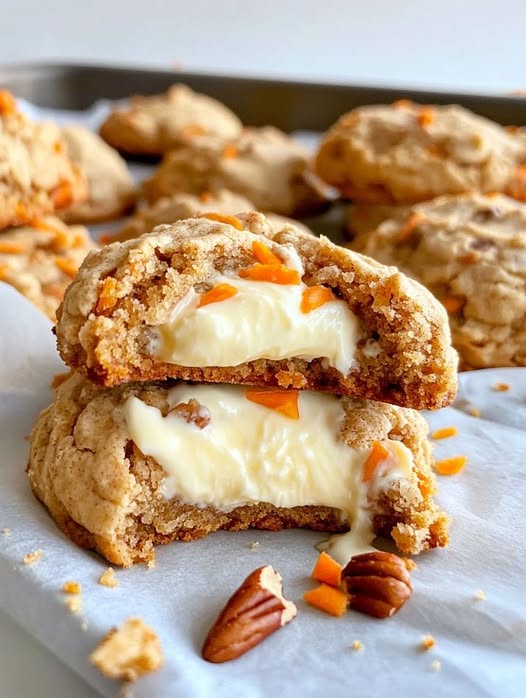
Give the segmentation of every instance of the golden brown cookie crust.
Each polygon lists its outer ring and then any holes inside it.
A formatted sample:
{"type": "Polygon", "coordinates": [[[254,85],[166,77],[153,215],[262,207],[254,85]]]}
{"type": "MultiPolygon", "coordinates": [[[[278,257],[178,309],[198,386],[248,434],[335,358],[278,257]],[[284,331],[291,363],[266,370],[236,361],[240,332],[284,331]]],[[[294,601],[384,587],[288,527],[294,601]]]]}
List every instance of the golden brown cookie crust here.
{"type": "Polygon", "coordinates": [[[0,151],[2,155],[2,170],[0,174],[0,229],[30,223],[33,219],[49,214],[83,200],[87,193],[86,181],[79,168],[68,159],[58,126],[51,123],[34,123],[17,110],[13,101],[13,108],[8,110],[0,106],[0,151]]]}
{"type": "Polygon", "coordinates": [[[326,239],[304,234],[290,227],[276,233],[261,213],[239,214],[244,230],[238,230],[231,225],[203,218],[186,219],[171,226],[163,226],[136,240],[110,245],[87,259],[58,312],[57,337],[59,351],[65,362],[97,383],[109,386],[136,380],[153,380],[171,377],[185,380],[278,386],[327,391],[389,402],[419,409],[440,407],[450,403],[456,392],[456,354],[450,345],[450,336],[445,310],[428,291],[397,271],[337,246],[326,239]],[[168,321],[175,306],[194,284],[201,284],[219,273],[237,272],[253,263],[254,233],[265,236],[265,243],[279,255],[280,245],[290,245],[297,251],[305,269],[303,280],[308,285],[327,285],[348,304],[357,317],[363,334],[358,343],[355,363],[346,377],[317,358],[311,362],[294,358],[279,361],[260,359],[229,368],[190,368],[162,362],[149,349],[150,330],[168,321]]]}
{"type": "Polygon", "coordinates": [[[51,319],[55,321],[55,313],[63,298],[65,290],[71,282],[84,258],[95,245],[84,226],[67,226],[60,220],[50,215],[33,221],[33,225],[7,229],[0,232],[0,280],[13,286],[51,319]]]}
{"type": "MultiPolygon", "coordinates": [[[[72,374],[58,389],[54,403],[42,412],[32,432],[28,474],[33,492],[47,507],[60,528],[78,545],[97,550],[112,563],[126,566],[153,558],[155,545],[177,540],[191,541],[221,529],[236,531],[252,527],[276,531],[284,528],[305,527],[321,531],[341,531],[348,528],[339,511],[326,507],[305,506],[286,509],[263,503],[239,507],[227,513],[211,507],[200,508],[176,499],[165,499],[160,490],[165,473],[153,458],[144,456],[130,439],[122,412],[123,403],[132,395],[162,410],[168,409],[167,394],[170,383],[131,385],[110,389],[98,388],[78,374],[72,374]]],[[[415,465],[413,480],[397,484],[375,504],[375,531],[393,536],[402,554],[413,554],[432,547],[448,545],[447,518],[431,499],[435,488],[431,467],[430,446],[426,438],[427,425],[418,413],[388,405],[343,398],[346,417],[340,437],[350,446],[366,447],[376,440],[391,438],[400,439],[413,453],[415,465]]]]}
{"type": "Polygon", "coordinates": [[[188,138],[176,149],[168,154],[152,177],[144,183],[145,195],[151,203],[161,198],[179,192],[186,192],[198,195],[204,192],[213,192],[224,188],[248,198],[257,210],[270,211],[287,216],[300,216],[319,211],[327,207],[329,201],[327,189],[312,170],[310,153],[299,143],[274,127],[246,128],[238,138],[229,141],[213,136],[188,138]]]}
{"type": "Polygon", "coordinates": [[[454,194],[472,191],[483,192],[506,192],[511,185],[518,194],[520,187],[518,175],[526,154],[519,140],[497,124],[456,105],[425,107],[401,100],[391,105],[360,107],[344,115],[326,134],[320,146],[316,160],[317,172],[325,181],[339,189],[343,195],[359,203],[380,204],[411,204],[445,194],[454,194]]]}
{"type": "Polygon", "coordinates": [[[150,96],[134,96],[127,107],[117,109],[110,114],[100,128],[100,134],[107,143],[121,151],[137,155],[162,155],[181,143],[181,140],[191,135],[200,134],[211,134],[225,139],[236,138],[243,127],[237,116],[222,103],[210,97],[195,92],[185,85],[175,84],[165,94],[150,96]]]}
{"type": "Polygon", "coordinates": [[[386,264],[392,264],[422,283],[442,301],[448,310],[453,342],[460,355],[462,369],[510,366],[526,366],[526,205],[504,196],[485,196],[473,194],[454,197],[444,197],[409,208],[405,220],[387,220],[377,230],[358,236],[352,244],[353,248],[386,264]]]}
{"type": "Polygon", "coordinates": [[[87,200],[65,210],[60,216],[66,223],[94,223],[114,219],[130,211],[135,202],[136,196],[134,184],[125,161],[114,149],[109,146],[96,134],[80,126],[69,126],[62,129],[61,133],[70,159],[78,165],[87,178],[89,194],[87,200]]]}

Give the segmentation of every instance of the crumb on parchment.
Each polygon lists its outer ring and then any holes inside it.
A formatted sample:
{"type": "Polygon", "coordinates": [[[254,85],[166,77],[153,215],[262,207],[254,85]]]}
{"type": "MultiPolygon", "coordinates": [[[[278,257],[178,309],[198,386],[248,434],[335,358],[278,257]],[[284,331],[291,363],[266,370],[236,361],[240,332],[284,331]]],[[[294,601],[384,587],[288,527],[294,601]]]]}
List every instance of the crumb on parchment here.
{"type": "Polygon", "coordinates": [[[81,594],[81,584],[77,582],[73,581],[67,581],[63,584],[62,591],[67,594],[81,594]]]}
{"type": "Polygon", "coordinates": [[[430,665],[430,670],[434,672],[439,672],[441,669],[441,662],[438,660],[433,660],[430,665]]]}
{"type": "Polygon", "coordinates": [[[35,550],[24,555],[23,561],[24,565],[28,566],[40,561],[43,555],[43,551],[40,549],[35,550]]]}
{"type": "Polygon", "coordinates": [[[433,636],[429,634],[424,636],[423,637],[420,644],[421,649],[425,651],[428,651],[435,646],[436,642],[433,636]]]}
{"type": "Polygon", "coordinates": [[[357,640],[354,640],[351,646],[352,649],[358,652],[359,650],[360,652],[363,648],[363,645],[361,641],[356,639],[357,640]]]}
{"type": "Polygon", "coordinates": [[[482,601],[487,599],[486,595],[484,591],[480,589],[478,589],[475,591],[474,598],[476,601],[482,601]]]}
{"type": "Polygon", "coordinates": [[[3,536],[10,536],[11,532],[11,529],[7,527],[2,528],[2,532],[1,530],[3,536]]]}
{"type": "Polygon", "coordinates": [[[117,587],[119,583],[116,577],[114,569],[112,567],[108,567],[102,574],[99,579],[99,584],[111,588],[117,587]]]}
{"type": "Polygon", "coordinates": [[[117,629],[110,630],[91,654],[90,660],[100,672],[109,678],[130,681],[134,681],[144,674],[158,670],[162,665],[164,660],[160,641],[156,633],[139,618],[129,618],[117,629]]]}
{"type": "Polygon", "coordinates": [[[82,599],[80,595],[70,595],[65,600],[65,604],[71,613],[79,613],[82,609],[82,599]]]}

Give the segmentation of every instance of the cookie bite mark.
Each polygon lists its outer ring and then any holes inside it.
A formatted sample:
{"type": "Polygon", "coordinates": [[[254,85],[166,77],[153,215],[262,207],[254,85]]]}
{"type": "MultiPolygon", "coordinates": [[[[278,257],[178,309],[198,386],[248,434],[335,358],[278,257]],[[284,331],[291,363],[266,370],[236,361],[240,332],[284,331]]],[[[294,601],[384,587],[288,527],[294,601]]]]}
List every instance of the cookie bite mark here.
{"type": "Polygon", "coordinates": [[[396,271],[336,246],[324,238],[315,238],[288,226],[277,232],[261,213],[237,214],[245,229],[239,230],[227,223],[205,218],[192,218],[161,228],[142,238],[108,246],[87,261],[71,287],[59,314],[57,333],[59,349],[66,362],[106,387],[127,381],[171,378],[286,388],[298,388],[352,394],[416,408],[432,408],[449,403],[456,389],[456,357],[450,346],[445,310],[428,292],[396,271]]]}

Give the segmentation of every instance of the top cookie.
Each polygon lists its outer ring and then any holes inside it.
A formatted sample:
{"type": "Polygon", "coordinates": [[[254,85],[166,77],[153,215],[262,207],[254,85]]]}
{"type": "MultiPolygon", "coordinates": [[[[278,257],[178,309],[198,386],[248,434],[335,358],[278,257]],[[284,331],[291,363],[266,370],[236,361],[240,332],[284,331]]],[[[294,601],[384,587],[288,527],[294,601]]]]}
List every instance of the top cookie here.
{"type": "Polygon", "coordinates": [[[396,271],[337,246],[325,238],[316,238],[288,227],[277,234],[262,214],[250,213],[227,219],[209,214],[160,227],[136,240],[113,244],[88,257],[59,309],[56,330],[59,350],[66,363],[104,386],[172,377],[190,380],[321,390],[379,400],[415,408],[435,408],[450,403],[456,388],[456,354],[451,347],[446,311],[425,288],[396,271]]]}
{"type": "Polygon", "coordinates": [[[299,216],[322,209],[328,204],[327,189],[311,170],[309,151],[299,143],[284,133],[272,127],[245,129],[238,139],[227,141],[213,136],[188,138],[178,148],[167,155],[152,178],[145,183],[145,193],[150,202],[177,192],[186,192],[199,195],[205,192],[214,192],[220,189],[227,189],[248,198],[259,211],[271,211],[284,215],[299,216]]]}
{"type": "Polygon", "coordinates": [[[15,225],[30,223],[34,219],[84,200],[87,192],[85,179],[79,168],[69,160],[59,129],[53,123],[34,123],[17,110],[17,105],[10,93],[0,89],[0,151],[2,155],[0,165],[0,229],[15,225]]]}
{"type": "Polygon", "coordinates": [[[428,287],[444,304],[449,313],[453,342],[460,355],[462,369],[507,366],[526,366],[526,205],[501,195],[487,196],[472,194],[457,196],[446,196],[409,208],[405,220],[396,219],[385,221],[375,231],[360,235],[351,243],[352,247],[386,264],[393,264],[428,287]]]}
{"type": "Polygon", "coordinates": [[[506,192],[519,199],[526,198],[526,172],[519,167],[526,159],[526,152],[520,140],[500,126],[459,106],[419,106],[403,99],[389,106],[368,106],[358,108],[341,117],[325,136],[318,151],[316,163],[317,171],[324,180],[338,188],[344,196],[363,203],[408,204],[430,199],[438,195],[468,192],[506,192]]]}
{"type": "Polygon", "coordinates": [[[162,155],[170,150],[188,135],[212,134],[227,139],[237,137],[243,127],[237,116],[220,102],[210,97],[195,92],[185,85],[177,83],[161,95],[133,97],[127,107],[117,109],[110,114],[100,129],[100,134],[105,141],[117,149],[131,154],[144,155],[162,155]]]}
{"type": "Polygon", "coordinates": [[[125,161],[114,149],[109,146],[96,134],[80,126],[69,126],[62,129],[62,136],[66,146],[68,156],[78,165],[87,177],[89,194],[87,200],[64,211],[60,216],[68,223],[94,223],[116,218],[124,214],[133,206],[135,199],[135,187],[125,161]]]}

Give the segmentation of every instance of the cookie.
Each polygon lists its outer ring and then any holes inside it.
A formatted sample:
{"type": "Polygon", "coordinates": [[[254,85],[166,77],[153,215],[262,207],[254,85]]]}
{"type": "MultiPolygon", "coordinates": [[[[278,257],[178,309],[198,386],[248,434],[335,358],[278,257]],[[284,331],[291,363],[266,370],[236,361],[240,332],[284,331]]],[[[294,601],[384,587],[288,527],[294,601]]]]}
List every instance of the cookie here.
{"type": "Polygon", "coordinates": [[[383,221],[396,219],[402,221],[406,220],[410,207],[406,206],[358,204],[350,204],[347,209],[345,224],[345,230],[351,240],[357,236],[366,234],[377,229],[383,221]]]}
{"type": "Polygon", "coordinates": [[[81,226],[67,226],[57,218],[49,216],[33,221],[32,225],[7,229],[0,232],[0,280],[13,286],[51,319],[55,321],[55,313],[62,300],[66,289],[89,250],[95,247],[86,229],[81,226]]]}
{"type": "Polygon", "coordinates": [[[151,234],[123,243],[113,243],[87,258],[58,312],[57,337],[59,350],[64,361],[97,383],[108,386],[129,382],[170,378],[331,391],[420,409],[442,407],[450,402],[456,390],[456,353],[452,350],[445,308],[423,287],[398,272],[320,238],[287,227],[278,233],[259,212],[232,217],[209,213],[155,229],[151,234]]]}
{"type": "MultiPolygon", "coordinates": [[[[124,225],[120,230],[113,234],[103,236],[102,242],[125,241],[150,232],[158,225],[170,224],[179,220],[201,214],[215,212],[220,214],[231,215],[255,209],[251,201],[241,196],[225,190],[219,190],[215,193],[205,192],[200,195],[181,193],[161,199],[151,205],[138,210],[124,225]]],[[[305,232],[311,232],[307,227],[297,221],[275,214],[266,214],[268,218],[277,231],[287,225],[293,225],[305,232]]]]}
{"type": "Polygon", "coordinates": [[[114,149],[109,146],[96,134],[80,126],[69,126],[62,129],[62,135],[69,158],[80,167],[87,179],[89,196],[85,201],[65,210],[61,216],[66,223],[94,223],[117,218],[126,213],[132,208],[135,201],[135,188],[125,161],[114,149]]]}
{"type": "Polygon", "coordinates": [[[520,199],[526,199],[526,173],[520,166],[526,162],[526,152],[520,141],[502,127],[459,106],[419,106],[403,99],[389,106],[368,106],[358,108],[341,117],[325,136],[319,148],[316,159],[316,169],[322,179],[339,189],[343,196],[348,197],[359,203],[380,204],[411,204],[441,195],[469,192],[506,192],[520,199]]]}
{"type": "Polygon", "coordinates": [[[248,198],[257,210],[270,211],[287,216],[295,217],[322,210],[328,205],[327,190],[311,170],[309,152],[300,144],[284,133],[272,127],[245,129],[239,138],[229,142],[217,137],[199,137],[189,138],[180,146],[166,156],[152,178],[146,181],[144,187],[146,196],[151,203],[178,192],[185,192],[199,195],[205,192],[214,192],[224,188],[248,198]]]}
{"type": "Polygon", "coordinates": [[[414,411],[371,402],[316,393],[295,393],[298,410],[297,417],[290,417],[249,397],[250,391],[238,386],[149,383],[102,389],[74,372],[57,390],[55,401],[41,414],[32,432],[28,474],[34,494],[45,504],[60,528],[78,545],[97,550],[112,563],[125,566],[152,559],[155,545],[177,540],[192,541],[220,529],[235,531],[254,527],[276,531],[284,528],[305,527],[320,531],[341,532],[354,525],[354,535],[329,541],[335,551],[350,548],[359,538],[362,547],[378,533],[392,536],[401,552],[408,555],[448,543],[447,518],[431,499],[434,487],[426,422],[414,411]],[[232,443],[239,445],[237,460],[232,458],[232,443]]]}
{"type": "Polygon", "coordinates": [[[394,220],[383,222],[376,231],[360,236],[351,244],[354,248],[386,264],[394,264],[402,271],[427,286],[448,310],[453,342],[460,355],[462,369],[510,366],[526,366],[526,205],[501,195],[488,196],[471,194],[445,197],[411,207],[405,221],[394,220]]]}
{"type": "Polygon", "coordinates": [[[0,166],[0,229],[30,223],[33,219],[72,205],[83,200],[87,195],[86,181],[78,166],[71,162],[66,153],[64,144],[59,130],[53,123],[35,123],[19,112],[15,101],[9,92],[0,89],[0,150],[2,154],[0,166]]]}
{"type": "Polygon", "coordinates": [[[126,107],[119,108],[112,112],[100,128],[100,134],[105,141],[118,150],[134,155],[163,155],[189,135],[211,134],[225,139],[236,138],[243,127],[237,116],[222,103],[210,97],[195,92],[185,85],[176,83],[165,94],[150,96],[134,96],[126,107]]]}

